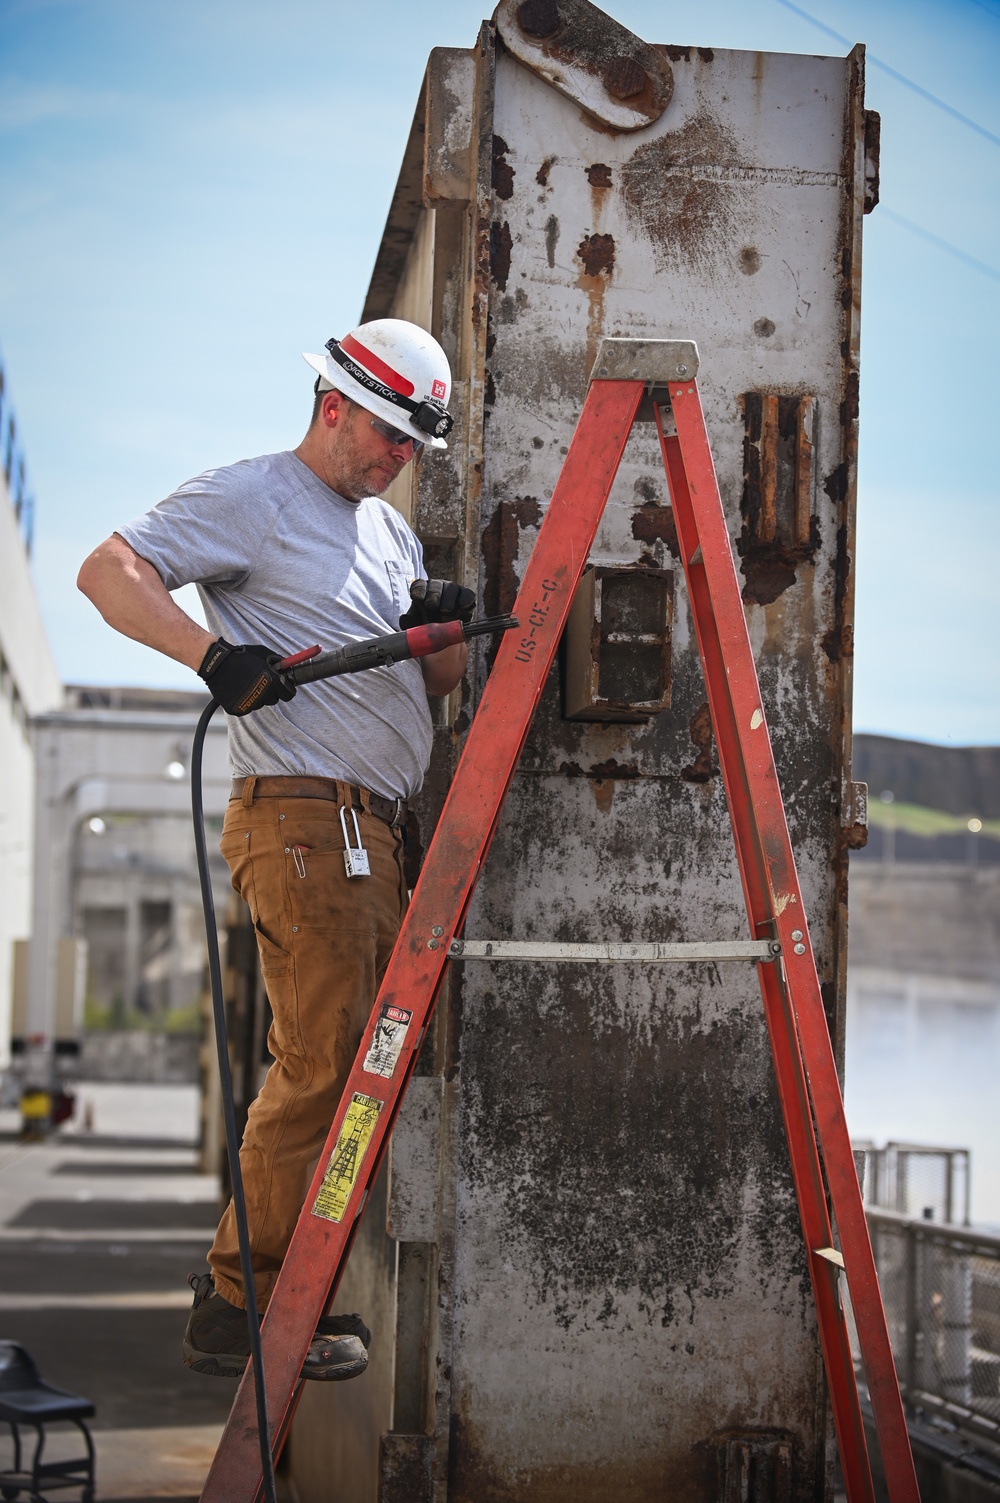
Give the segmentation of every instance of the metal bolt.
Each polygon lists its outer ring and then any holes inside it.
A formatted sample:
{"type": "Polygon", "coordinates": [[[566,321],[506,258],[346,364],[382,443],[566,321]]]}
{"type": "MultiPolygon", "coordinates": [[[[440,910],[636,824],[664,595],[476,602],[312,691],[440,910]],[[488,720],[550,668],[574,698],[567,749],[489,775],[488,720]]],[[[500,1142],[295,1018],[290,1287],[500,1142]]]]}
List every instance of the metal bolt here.
{"type": "Polygon", "coordinates": [[[791,938],[795,941],[803,940],[803,933],[800,929],[792,930],[791,938]]]}
{"type": "Polygon", "coordinates": [[[286,854],[290,853],[290,848],[285,846],[284,851],[285,855],[286,854]]]}
{"type": "Polygon", "coordinates": [[[685,364],[679,364],[677,367],[677,374],[682,378],[686,376],[688,372],[688,366],[685,364]]]}
{"type": "Polygon", "coordinates": [[[442,936],[444,931],[442,926],[438,925],[433,926],[431,931],[432,935],[440,937],[442,936]]]}
{"type": "Polygon", "coordinates": [[[524,0],[518,8],[517,17],[522,31],[528,36],[541,40],[552,36],[560,27],[562,20],[556,0],[524,0]]]}
{"type": "Polygon", "coordinates": [[[802,943],[796,943],[794,946],[794,954],[801,955],[805,953],[806,949],[805,945],[802,943]]]}
{"type": "Polygon", "coordinates": [[[283,821],[284,820],[286,816],[282,813],[283,814],[279,814],[279,821],[283,821]]]}
{"type": "Polygon", "coordinates": [[[293,926],[292,931],[293,933],[297,933],[298,931],[299,926],[293,926]]]}
{"type": "Polygon", "coordinates": [[[606,377],[608,374],[608,369],[605,365],[599,369],[599,375],[602,377],[606,377]]]}
{"type": "Polygon", "coordinates": [[[428,941],[428,949],[433,951],[439,947],[439,939],[433,938],[428,941]]]}
{"type": "Polygon", "coordinates": [[[608,93],[620,100],[625,101],[641,93],[648,82],[648,76],[645,70],[636,59],[626,56],[619,56],[611,61],[604,70],[603,79],[608,93]]]}

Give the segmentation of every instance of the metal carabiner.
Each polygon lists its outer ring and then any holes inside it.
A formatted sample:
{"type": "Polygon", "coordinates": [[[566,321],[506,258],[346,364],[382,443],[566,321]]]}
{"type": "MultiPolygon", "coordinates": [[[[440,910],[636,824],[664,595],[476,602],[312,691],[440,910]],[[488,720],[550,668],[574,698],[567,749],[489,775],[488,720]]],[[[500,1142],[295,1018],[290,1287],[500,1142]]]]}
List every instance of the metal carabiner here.
{"type": "Polygon", "coordinates": [[[362,843],[356,811],[352,805],[351,810],[357,844],[355,848],[351,846],[345,816],[346,805],[341,805],[339,811],[345,846],[344,852],[345,870],[348,878],[367,877],[371,875],[368,854],[362,843]]]}

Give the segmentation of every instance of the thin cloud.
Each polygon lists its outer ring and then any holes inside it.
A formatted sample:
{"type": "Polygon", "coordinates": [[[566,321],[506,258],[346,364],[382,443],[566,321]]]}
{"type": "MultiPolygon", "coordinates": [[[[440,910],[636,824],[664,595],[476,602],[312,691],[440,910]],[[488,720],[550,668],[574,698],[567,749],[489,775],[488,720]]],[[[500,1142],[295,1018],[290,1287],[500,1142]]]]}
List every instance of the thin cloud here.
{"type": "Polygon", "coordinates": [[[57,85],[38,84],[15,78],[0,81],[0,130],[16,131],[55,120],[80,119],[94,119],[106,116],[120,108],[124,98],[122,94],[111,91],[93,91],[57,85]]]}

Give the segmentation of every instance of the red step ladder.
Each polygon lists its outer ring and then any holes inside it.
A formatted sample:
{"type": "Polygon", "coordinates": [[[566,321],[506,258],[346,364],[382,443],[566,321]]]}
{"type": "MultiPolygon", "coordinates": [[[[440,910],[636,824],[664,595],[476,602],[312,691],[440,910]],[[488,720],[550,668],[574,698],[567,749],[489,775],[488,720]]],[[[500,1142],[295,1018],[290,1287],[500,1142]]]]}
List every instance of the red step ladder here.
{"type": "MultiPolygon", "coordinates": [[[[754,958],[758,970],[804,1235],[845,1484],[849,1503],[874,1503],[873,1483],[839,1280],[845,1268],[891,1503],[920,1503],[906,1425],[820,989],[696,378],[698,350],[690,341],[603,340],[585,403],[514,607],[523,627],[504,637],[263,1323],[263,1354],[274,1450],[279,1452],[293,1416],[306,1349],[343,1271],[370,1186],[378,1170],[448,961],[485,953],[485,945],[457,938],[640,403],[651,390],[750,923],[749,943],[588,947],[603,959],[754,958]],[[383,1016],[396,1024],[395,1049],[381,1052],[374,1036],[383,1016]],[[840,1236],[835,1247],[831,1211],[840,1236]]],[[[252,1375],[245,1374],[202,1494],[202,1503],[255,1503],[262,1487],[252,1375]]],[[[545,948],[492,944],[514,956],[545,948]]]]}

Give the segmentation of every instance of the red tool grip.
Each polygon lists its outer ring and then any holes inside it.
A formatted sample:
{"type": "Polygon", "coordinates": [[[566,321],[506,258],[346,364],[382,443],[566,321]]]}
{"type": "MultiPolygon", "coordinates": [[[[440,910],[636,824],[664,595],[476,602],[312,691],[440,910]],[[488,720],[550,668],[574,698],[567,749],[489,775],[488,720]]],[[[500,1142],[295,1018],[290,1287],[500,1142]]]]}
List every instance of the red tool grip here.
{"type": "Polygon", "coordinates": [[[404,634],[412,657],[418,657],[431,654],[449,646],[465,641],[464,625],[460,620],[432,623],[408,628],[404,634]]]}
{"type": "Polygon", "coordinates": [[[278,666],[280,671],[285,671],[311,659],[317,656],[321,650],[319,643],[308,648],[304,649],[281,660],[278,666]]]}

